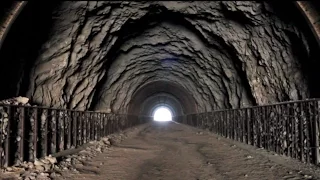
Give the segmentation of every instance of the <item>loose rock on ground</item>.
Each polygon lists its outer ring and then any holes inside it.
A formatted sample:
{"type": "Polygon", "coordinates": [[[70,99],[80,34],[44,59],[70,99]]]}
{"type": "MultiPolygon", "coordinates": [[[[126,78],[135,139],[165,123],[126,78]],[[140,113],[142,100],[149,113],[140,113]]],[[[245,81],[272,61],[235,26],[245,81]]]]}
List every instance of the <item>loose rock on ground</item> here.
{"type": "Polygon", "coordinates": [[[108,149],[113,143],[118,143],[122,141],[126,136],[121,133],[119,134],[113,134],[107,137],[102,138],[100,141],[95,141],[89,142],[89,146],[77,153],[63,157],[59,157],[60,160],[58,162],[57,158],[50,155],[40,159],[37,159],[33,162],[25,162],[14,165],[15,166],[5,168],[1,170],[0,179],[6,179],[10,178],[22,180],[34,180],[32,179],[41,180],[48,180],[60,178],[63,172],[67,172],[78,173],[77,169],[73,167],[83,165],[89,159],[93,158],[97,156],[97,154],[102,153],[108,149]]]}

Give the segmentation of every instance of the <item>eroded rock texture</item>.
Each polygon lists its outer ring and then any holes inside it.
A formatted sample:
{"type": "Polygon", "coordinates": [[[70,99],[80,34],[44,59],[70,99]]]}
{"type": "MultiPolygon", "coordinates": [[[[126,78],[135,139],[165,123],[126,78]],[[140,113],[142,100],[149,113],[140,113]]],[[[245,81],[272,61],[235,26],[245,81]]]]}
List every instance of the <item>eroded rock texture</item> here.
{"type": "Polygon", "coordinates": [[[284,20],[278,16],[271,5],[263,2],[230,1],[220,2],[173,2],[167,1],[153,2],[88,2],[64,2],[52,14],[55,19],[50,38],[43,46],[41,53],[31,74],[31,83],[29,94],[33,101],[43,105],[67,108],[103,110],[110,109],[114,112],[126,112],[130,101],[137,89],[153,81],[166,81],[175,83],[184,88],[194,98],[198,112],[209,111],[214,109],[242,107],[257,104],[264,104],[280,101],[302,99],[309,97],[309,90],[306,78],[301,71],[301,62],[295,51],[299,47],[299,51],[307,52],[303,58],[308,59],[309,48],[303,34],[292,21],[284,20]]]}

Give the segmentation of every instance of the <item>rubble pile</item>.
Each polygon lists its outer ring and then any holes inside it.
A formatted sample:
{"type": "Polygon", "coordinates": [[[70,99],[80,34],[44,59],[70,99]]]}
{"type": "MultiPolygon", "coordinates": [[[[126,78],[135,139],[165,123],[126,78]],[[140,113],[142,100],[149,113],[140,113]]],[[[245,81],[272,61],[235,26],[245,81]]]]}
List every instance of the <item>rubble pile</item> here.
{"type": "Polygon", "coordinates": [[[57,159],[55,158],[50,155],[40,159],[36,159],[34,162],[23,162],[15,165],[11,167],[8,167],[4,169],[2,169],[2,173],[6,175],[11,175],[15,178],[17,179],[28,180],[38,179],[49,180],[57,176],[59,176],[59,173],[56,173],[54,169],[57,167],[57,159]]]}
{"type": "Polygon", "coordinates": [[[29,102],[29,98],[25,97],[23,97],[19,96],[19,97],[10,98],[10,99],[1,100],[0,103],[0,104],[11,105],[18,105],[31,106],[31,104],[29,102]]]}
{"type": "Polygon", "coordinates": [[[57,160],[57,158],[50,155],[40,159],[37,159],[33,162],[25,162],[17,164],[14,166],[5,168],[1,170],[4,175],[10,175],[10,176],[20,180],[48,180],[55,179],[62,176],[62,172],[70,171],[73,173],[79,173],[79,171],[75,168],[80,166],[80,167],[84,165],[86,161],[98,155],[98,153],[103,153],[114,144],[120,142],[126,138],[126,135],[122,133],[118,134],[113,134],[103,138],[99,141],[93,141],[89,142],[89,146],[77,153],[61,157],[61,160],[57,160]]]}

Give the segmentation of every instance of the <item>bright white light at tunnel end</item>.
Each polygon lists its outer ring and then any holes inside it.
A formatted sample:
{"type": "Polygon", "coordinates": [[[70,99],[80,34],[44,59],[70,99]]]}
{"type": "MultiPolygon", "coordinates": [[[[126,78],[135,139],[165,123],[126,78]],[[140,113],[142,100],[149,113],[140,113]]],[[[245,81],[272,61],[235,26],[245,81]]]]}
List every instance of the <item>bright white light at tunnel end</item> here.
{"type": "Polygon", "coordinates": [[[154,110],[153,117],[154,121],[172,121],[172,113],[170,109],[164,106],[160,106],[162,107],[159,107],[154,110]]]}

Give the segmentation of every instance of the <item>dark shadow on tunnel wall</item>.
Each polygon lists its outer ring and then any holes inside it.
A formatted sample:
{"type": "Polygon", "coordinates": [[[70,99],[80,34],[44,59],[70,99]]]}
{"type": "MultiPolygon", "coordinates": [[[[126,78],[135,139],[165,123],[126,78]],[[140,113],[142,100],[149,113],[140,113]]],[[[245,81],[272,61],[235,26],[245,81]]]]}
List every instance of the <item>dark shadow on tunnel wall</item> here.
{"type": "Polygon", "coordinates": [[[10,8],[15,4],[11,1],[0,1],[0,24],[2,24],[5,19],[6,16],[9,15],[10,11],[10,8]]]}
{"type": "Polygon", "coordinates": [[[25,96],[29,86],[29,77],[30,71],[38,55],[43,43],[47,40],[52,23],[52,11],[60,2],[46,1],[29,1],[21,12],[20,14],[12,25],[10,30],[4,40],[3,46],[0,50],[0,80],[1,84],[0,93],[0,99],[8,98],[19,95],[25,96]]]}
{"type": "MultiPolygon", "coordinates": [[[[290,3],[283,1],[271,1],[267,3],[270,3],[274,9],[277,15],[286,23],[294,23],[304,34],[310,49],[309,48],[310,53],[308,54],[304,45],[303,41],[295,36],[290,32],[286,32],[291,42],[293,54],[294,54],[301,66],[302,71],[308,82],[308,85],[310,90],[310,94],[311,98],[320,98],[320,83],[318,83],[318,79],[320,76],[320,70],[319,72],[320,64],[320,49],[319,44],[317,40],[317,36],[313,33],[307,21],[303,16],[302,12],[299,11],[298,7],[295,6],[294,2],[290,3]]],[[[318,11],[320,11],[320,3],[315,1],[311,2],[318,11]]],[[[301,97],[298,98],[301,99],[301,97]]]]}

